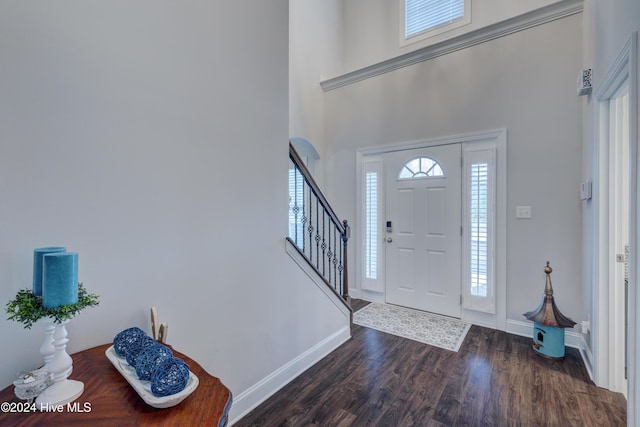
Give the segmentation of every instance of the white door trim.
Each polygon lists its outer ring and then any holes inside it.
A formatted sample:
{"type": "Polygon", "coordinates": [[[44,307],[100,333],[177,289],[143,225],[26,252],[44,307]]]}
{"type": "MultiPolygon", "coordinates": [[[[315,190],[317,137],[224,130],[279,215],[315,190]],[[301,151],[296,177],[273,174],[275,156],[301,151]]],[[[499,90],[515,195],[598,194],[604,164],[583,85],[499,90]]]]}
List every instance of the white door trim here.
{"type": "Polygon", "coordinates": [[[608,269],[609,275],[609,327],[610,331],[609,356],[609,389],[613,391],[623,393],[626,398],[627,384],[625,377],[625,328],[625,320],[626,312],[624,287],[622,285],[625,279],[624,264],[615,259],[620,255],[625,255],[624,246],[630,241],[628,228],[630,207],[628,198],[630,194],[629,145],[625,132],[628,132],[628,122],[625,122],[623,112],[628,115],[628,88],[628,82],[624,82],[622,93],[616,94],[609,100],[608,117],[607,121],[609,137],[607,141],[609,149],[609,190],[607,194],[609,211],[608,269]]]}
{"type": "Polygon", "coordinates": [[[384,221],[391,221],[393,226],[383,235],[387,242],[384,249],[385,271],[385,300],[389,303],[461,319],[461,308],[462,236],[461,231],[462,215],[462,144],[457,143],[410,150],[402,150],[384,154],[385,182],[384,205],[384,221]],[[439,165],[443,175],[426,177],[425,176],[400,179],[399,174],[411,160],[426,157],[439,165]]]}
{"type": "MultiPolygon", "coordinates": [[[[497,144],[496,231],[496,267],[496,311],[495,315],[462,309],[462,319],[471,323],[506,331],[506,273],[507,241],[506,237],[507,225],[507,129],[497,129],[470,133],[381,146],[358,149],[356,153],[356,174],[357,178],[356,195],[356,212],[357,218],[362,218],[363,213],[362,170],[363,161],[367,158],[379,156],[387,152],[420,148],[457,143],[482,143],[493,142],[497,144]]],[[[384,302],[384,293],[362,290],[362,267],[364,260],[364,256],[361,246],[356,244],[355,249],[356,275],[356,285],[349,290],[352,296],[378,302],[384,302]]],[[[362,242],[362,230],[360,226],[354,232],[355,242],[362,242]]]]}
{"type": "Polygon", "coordinates": [[[627,355],[628,365],[628,380],[627,396],[628,406],[627,417],[629,425],[635,425],[638,418],[636,411],[640,394],[635,391],[638,384],[638,368],[640,364],[636,334],[639,328],[637,311],[640,304],[640,294],[636,291],[637,279],[637,268],[640,263],[638,251],[639,212],[637,192],[638,186],[638,96],[638,53],[637,32],[634,32],[605,77],[596,95],[597,105],[595,111],[595,175],[598,181],[594,191],[595,215],[594,227],[595,245],[593,268],[593,294],[592,351],[594,358],[593,369],[594,381],[599,387],[610,388],[613,382],[611,377],[612,347],[624,337],[620,337],[620,332],[610,320],[611,313],[615,308],[615,302],[610,299],[609,276],[609,261],[614,254],[609,247],[610,238],[609,215],[609,131],[608,127],[609,100],[614,97],[621,85],[626,82],[629,93],[629,109],[630,163],[629,178],[633,189],[629,196],[629,244],[630,248],[629,273],[629,314],[627,355]]]}

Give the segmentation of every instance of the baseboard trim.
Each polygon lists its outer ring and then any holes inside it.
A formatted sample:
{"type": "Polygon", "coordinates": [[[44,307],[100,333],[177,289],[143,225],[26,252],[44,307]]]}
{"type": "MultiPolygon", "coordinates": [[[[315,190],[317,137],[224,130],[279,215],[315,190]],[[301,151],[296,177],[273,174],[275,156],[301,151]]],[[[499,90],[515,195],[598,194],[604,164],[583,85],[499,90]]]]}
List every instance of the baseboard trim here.
{"type": "MultiPolygon", "coordinates": [[[[592,382],[593,380],[592,356],[583,334],[570,330],[565,330],[565,346],[578,349],[582,358],[590,378],[592,382]]],[[[533,337],[533,324],[534,323],[514,320],[507,320],[507,332],[509,333],[526,337],[533,337]]]]}
{"type": "MultiPolygon", "coordinates": [[[[590,379],[595,384],[593,372],[593,356],[591,350],[586,342],[585,335],[571,330],[565,330],[565,344],[566,346],[578,349],[582,358],[590,379]]],[[[533,337],[533,324],[529,322],[513,320],[507,320],[506,324],[507,328],[504,332],[525,337],[533,337]]],[[[493,328],[495,327],[491,325],[485,325],[470,321],[472,324],[484,327],[493,328]]],[[[385,302],[383,301],[379,301],[369,298],[362,298],[365,300],[371,302],[385,302]]]]}
{"type": "MultiPolygon", "coordinates": [[[[528,337],[533,337],[533,324],[534,323],[514,320],[507,320],[507,332],[517,335],[528,337]]],[[[565,345],[569,347],[575,348],[580,350],[586,343],[582,335],[573,331],[565,329],[565,345]]]]}
{"type": "Polygon", "coordinates": [[[582,335],[580,336],[581,342],[581,346],[579,349],[584,363],[590,379],[595,385],[593,370],[593,356],[591,350],[587,344],[585,337],[582,335]]]}
{"type": "MultiPolygon", "coordinates": [[[[235,397],[230,412],[230,425],[232,425],[283,387],[345,342],[350,338],[350,328],[346,326],[310,349],[275,371],[251,387],[235,397]]],[[[583,335],[573,331],[565,330],[565,345],[579,350],[591,381],[593,381],[592,355],[583,335]]],[[[533,337],[533,324],[529,322],[511,320],[507,320],[507,332],[516,335],[527,337],[533,337]]]]}
{"type": "Polygon", "coordinates": [[[345,342],[350,338],[350,328],[347,325],[318,344],[275,371],[257,383],[234,398],[232,406],[229,413],[230,425],[232,425],[290,382],[319,361],[345,342]]]}

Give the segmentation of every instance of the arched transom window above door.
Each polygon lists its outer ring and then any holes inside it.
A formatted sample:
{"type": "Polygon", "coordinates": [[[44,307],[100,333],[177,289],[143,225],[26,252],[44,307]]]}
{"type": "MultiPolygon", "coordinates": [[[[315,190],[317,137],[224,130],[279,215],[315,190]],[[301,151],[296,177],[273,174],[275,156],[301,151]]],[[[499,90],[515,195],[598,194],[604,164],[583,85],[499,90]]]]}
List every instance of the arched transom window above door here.
{"type": "Polygon", "coordinates": [[[445,175],[442,168],[436,161],[429,157],[416,157],[406,162],[399,172],[398,179],[408,179],[432,177],[441,177],[445,175]]]}

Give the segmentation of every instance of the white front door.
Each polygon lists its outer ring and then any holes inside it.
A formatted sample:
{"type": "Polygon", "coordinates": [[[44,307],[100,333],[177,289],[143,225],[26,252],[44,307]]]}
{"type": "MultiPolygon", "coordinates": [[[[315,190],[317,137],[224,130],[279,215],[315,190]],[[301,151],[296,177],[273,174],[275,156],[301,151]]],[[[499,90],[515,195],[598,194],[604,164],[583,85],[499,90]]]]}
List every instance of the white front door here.
{"type": "Polygon", "coordinates": [[[459,318],[461,314],[460,298],[461,258],[461,144],[447,145],[393,152],[384,154],[386,185],[386,302],[459,318]]]}

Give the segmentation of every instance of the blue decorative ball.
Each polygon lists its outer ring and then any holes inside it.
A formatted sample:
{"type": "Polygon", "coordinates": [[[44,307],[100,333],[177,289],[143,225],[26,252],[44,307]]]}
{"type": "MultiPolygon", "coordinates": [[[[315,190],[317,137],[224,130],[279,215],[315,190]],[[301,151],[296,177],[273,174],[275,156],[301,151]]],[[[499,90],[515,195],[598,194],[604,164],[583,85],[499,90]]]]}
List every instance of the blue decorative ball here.
{"type": "Polygon", "coordinates": [[[158,365],[166,359],[170,359],[173,358],[173,352],[166,346],[156,342],[148,347],[143,348],[137,357],[136,364],[136,374],[140,380],[150,380],[158,365]]]}
{"type": "Polygon", "coordinates": [[[132,367],[136,367],[137,359],[140,353],[143,349],[152,345],[156,343],[154,339],[148,336],[145,336],[131,343],[128,349],[126,356],[127,361],[132,367]]]}
{"type": "Polygon", "coordinates": [[[126,358],[130,348],[139,340],[144,339],[144,337],[148,337],[146,333],[137,327],[133,327],[124,330],[117,334],[114,339],[114,349],[117,355],[121,357],[126,358]]]}
{"type": "Polygon", "coordinates": [[[159,397],[167,396],[178,393],[186,387],[189,377],[190,372],[188,366],[185,362],[178,358],[174,357],[170,359],[166,359],[160,363],[154,372],[151,379],[151,390],[154,396],[159,397]]]}

